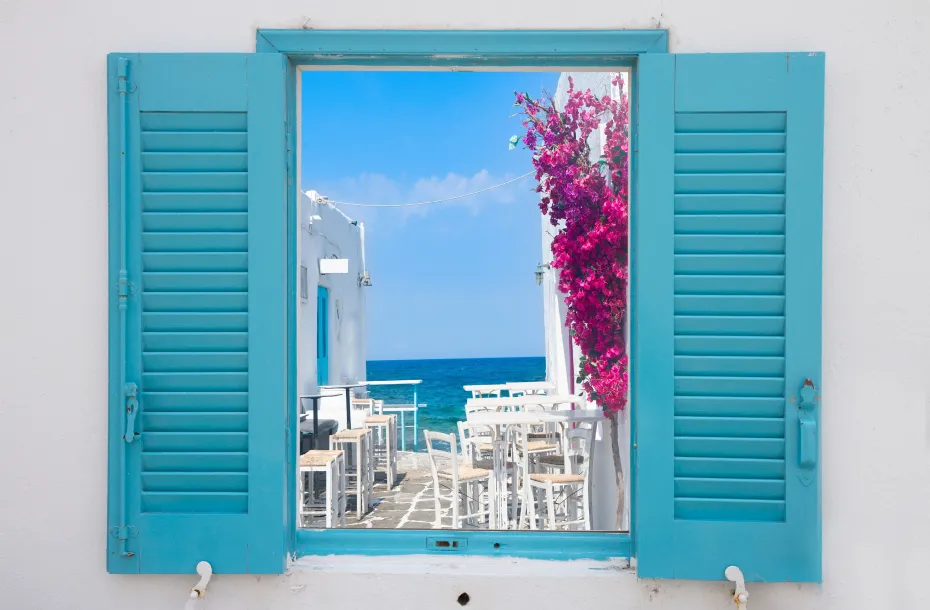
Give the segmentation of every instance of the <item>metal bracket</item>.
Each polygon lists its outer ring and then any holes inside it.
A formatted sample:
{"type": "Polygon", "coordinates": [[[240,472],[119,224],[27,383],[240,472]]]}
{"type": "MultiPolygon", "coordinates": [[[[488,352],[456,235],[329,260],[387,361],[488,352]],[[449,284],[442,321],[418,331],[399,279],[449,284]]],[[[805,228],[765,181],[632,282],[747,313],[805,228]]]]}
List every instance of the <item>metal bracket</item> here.
{"type": "MultiPolygon", "coordinates": [[[[121,548],[125,548],[125,543],[129,538],[138,536],[138,527],[122,525],[120,526],[111,527],[108,531],[109,535],[114,536],[120,543],[121,548]]],[[[130,558],[134,556],[134,552],[124,550],[119,554],[126,558],[130,558]]]]}

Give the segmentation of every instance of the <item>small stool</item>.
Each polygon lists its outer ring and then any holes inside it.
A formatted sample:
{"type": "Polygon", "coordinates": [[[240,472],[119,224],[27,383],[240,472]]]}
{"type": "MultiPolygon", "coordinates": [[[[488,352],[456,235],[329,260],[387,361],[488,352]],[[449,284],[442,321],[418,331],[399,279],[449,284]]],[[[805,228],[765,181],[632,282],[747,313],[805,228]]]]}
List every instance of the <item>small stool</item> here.
{"type": "Polygon", "coordinates": [[[343,430],[330,436],[330,448],[334,450],[341,449],[346,452],[346,491],[348,495],[354,494],[356,498],[356,510],[358,518],[362,518],[370,504],[373,480],[373,474],[374,456],[371,430],[367,428],[343,430]]]}
{"type": "Polygon", "coordinates": [[[372,439],[374,455],[374,463],[373,472],[383,472],[386,477],[386,484],[388,489],[392,488],[396,480],[396,436],[397,432],[396,421],[396,415],[371,415],[365,419],[364,427],[372,431],[372,439]]]}
{"type": "Polygon", "coordinates": [[[341,526],[345,526],[346,499],[345,488],[345,461],[344,452],[340,450],[311,450],[300,456],[299,464],[298,491],[298,511],[300,522],[304,525],[304,518],[324,517],[327,529],[333,527],[334,520],[338,519],[341,526]],[[319,502],[315,496],[314,485],[315,474],[325,472],[325,488],[323,497],[319,502]]]}

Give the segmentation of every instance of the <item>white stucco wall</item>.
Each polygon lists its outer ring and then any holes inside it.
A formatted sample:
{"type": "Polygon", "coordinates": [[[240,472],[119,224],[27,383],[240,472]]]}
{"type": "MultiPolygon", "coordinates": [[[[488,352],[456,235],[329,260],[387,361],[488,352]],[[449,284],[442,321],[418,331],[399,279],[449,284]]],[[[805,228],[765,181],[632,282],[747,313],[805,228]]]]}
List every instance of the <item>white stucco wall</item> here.
{"type": "MultiPolygon", "coordinates": [[[[358,286],[363,257],[360,227],[344,214],[330,205],[313,201],[305,194],[301,194],[300,237],[299,257],[302,265],[307,267],[308,298],[298,303],[298,387],[301,394],[316,393],[317,388],[317,286],[321,285],[329,289],[329,368],[328,383],[337,384],[366,378],[366,334],[366,287],[358,286]],[[348,274],[320,274],[319,259],[333,257],[348,259],[348,274]],[[321,219],[311,219],[315,215],[321,219]]],[[[338,421],[341,429],[345,427],[345,398],[333,397],[320,400],[319,417],[338,421]]],[[[310,400],[306,402],[305,408],[311,408],[310,400]]]]}
{"type": "MultiPolygon", "coordinates": [[[[112,51],[251,51],[256,27],[315,27],[334,28],[670,28],[673,52],[821,50],[827,53],[824,240],[823,495],[824,584],[778,584],[750,586],[752,610],[861,610],[928,607],[926,575],[930,570],[930,380],[930,291],[925,262],[930,256],[930,219],[924,190],[930,143],[927,118],[930,5],[922,0],[849,3],[836,0],[787,0],[765,3],[736,0],[642,0],[636,3],[595,0],[583,5],[555,1],[473,0],[464,4],[418,0],[343,3],[290,0],[162,0],[156,4],[95,0],[49,3],[8,0],[0,5],[0,49],[2,60],[0,163],[0,259],[3,263],[2,336],[0,343],[0,460],[4,495],[0,508],[0,606],[19,609],[181,610],[193,578],[114,576],[105,573],[107,241],[105,53],[112,51]]],[[[724,583],[638,582],[630,572],[534,568],[526,561],[467,561],[445,569],[392,558],[355,569],[298,571],[279,577],[215,577],[201,609],[398,608],[413,610],[457,609],[456,596],[468,591],[472,608],[638,608],[712,610],[730,607],[724,583]]]]}

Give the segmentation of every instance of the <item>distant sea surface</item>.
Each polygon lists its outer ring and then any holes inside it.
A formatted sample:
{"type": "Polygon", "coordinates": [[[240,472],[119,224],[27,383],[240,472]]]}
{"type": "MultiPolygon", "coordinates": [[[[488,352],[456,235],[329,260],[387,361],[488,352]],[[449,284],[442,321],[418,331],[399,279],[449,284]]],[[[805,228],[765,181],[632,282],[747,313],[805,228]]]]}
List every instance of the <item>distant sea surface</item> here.
{"type": "MultiPolygon", "coordinates": [[[[367,380],[394,380],[419,379],[423,381],[418,387],[418,402],[427,406],[419,411],[420,451],[424,450],[422,435],[423,429],[447,433],[457,432],[457,422],[464,419],[464,405],[470,394],[464,391],[463,386],[474,384],[490,384],[525,381],[541,381],[545,379],[545,357],[522,357],[516,358],[401,360],[380,360],[367,362],[367,380]]],[[[412,385],[397,386],[370,386],[371,397],[390,403],[413,403],[412,385]]],[[[407,434],[407,449],[411,450],[412,433],[411,429],[407,434]]]]}

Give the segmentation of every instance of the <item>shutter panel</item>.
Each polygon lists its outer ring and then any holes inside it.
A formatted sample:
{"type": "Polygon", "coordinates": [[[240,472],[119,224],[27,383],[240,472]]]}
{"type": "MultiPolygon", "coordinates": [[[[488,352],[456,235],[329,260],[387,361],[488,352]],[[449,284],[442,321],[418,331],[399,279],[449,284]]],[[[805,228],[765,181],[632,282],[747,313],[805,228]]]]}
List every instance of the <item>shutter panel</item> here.
{"type": "Polygon", "coordinates": [[[286,555],[286,239],[285,61],[281,55],[142,54],[110,56],[108,78],[110,151],[110,368],[108,570],[114,573],[193,573],[199,560],[209,561],[217,573],[282,573],[286,555]]]}
{"type": "Polygon", "coordinates": [[[634,410],[637,419],[636,542],[638,572],[641,577],[723,580],[725,567],[736,564],[753,581],[821,581],[820,473],[818,460],[821,354],[821,239],[824,59],[823,54],[643,55],[639,65],[639,118],[634,258],[634,410]]]}

